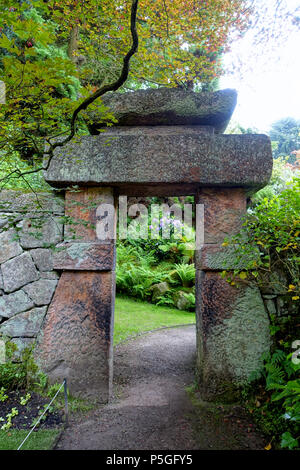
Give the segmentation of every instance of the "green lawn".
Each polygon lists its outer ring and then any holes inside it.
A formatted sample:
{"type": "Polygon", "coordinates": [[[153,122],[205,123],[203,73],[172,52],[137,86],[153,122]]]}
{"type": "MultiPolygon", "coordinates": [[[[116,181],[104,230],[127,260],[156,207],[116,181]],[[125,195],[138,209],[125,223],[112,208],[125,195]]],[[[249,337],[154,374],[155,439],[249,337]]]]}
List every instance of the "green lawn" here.
{"type": "MultiPolygon", "coordinates": [[[[56,438],[61,430],[60,429],[42,430],[34,431],[29,437],[24,444],[20,450],[47,450],[51,449],[53,445],[56,438]]],[[[19,446],[25,438],[29,431],[30,430],[20,430],[12,429],[7,432],[3,431],[0,431],[0,450],[17,450],[19,446]]]]}
{"type": "Polygon", "coordinates": [[[159,306],[145,302],[137,301],[131,299],[118,296],[116,299],[115,310],[114,337],[114,345],[127,338],[132,335],[162,327],[193,323],[195,322],[195,313],[183,311],[169,307],[159,306]]]}

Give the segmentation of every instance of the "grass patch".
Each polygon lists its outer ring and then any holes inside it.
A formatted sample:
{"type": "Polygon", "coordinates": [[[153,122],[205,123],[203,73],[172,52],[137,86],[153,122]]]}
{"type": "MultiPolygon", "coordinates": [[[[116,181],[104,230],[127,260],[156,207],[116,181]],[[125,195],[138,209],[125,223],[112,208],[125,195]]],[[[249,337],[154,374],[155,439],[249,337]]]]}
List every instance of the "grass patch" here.
{"type": "Polygon", "coordinates": [[[146,302],[138,301],[118,296],[116,299],[115,310],[114,339],[114,344],[116,345],[130,336],[158,328],[178,325],[183,324],[195,323],[195,313],[193,312],[182,311],[177,309],[163,306],[158,306],[146,302]]]}
{"type": "MultiPolygon", "coordinates": [[[[62,429],[53,429],[49,430],[42,430],[34,431],[23,445],[21,450],[48,450],[52,448],[57,437],[61,430],[62,429]]],[[[17,430],[15,429],[8,432],[0,431],[0,450],[17,450],[19,446],[25,438],[29,431],[30,430],[17,430]]]]}
{"type": "MultiPolygon", "coordinates": [[[[86,399],[72,396],[68,389],[68,408],[69,414],[78,413],[82,413],[87,412],[93,409],[96,405],[96,401],[90,399],[86,399]]],[[[61,389],[53,403],[53,408],[60,410],[64,410],[65,403],[64,390],[65,389],[61,389]]],[[[59,389],[61,384],[55,384],[50,386],[45,396],[49,397],[49,400],[53,398],[59,389]]]]}

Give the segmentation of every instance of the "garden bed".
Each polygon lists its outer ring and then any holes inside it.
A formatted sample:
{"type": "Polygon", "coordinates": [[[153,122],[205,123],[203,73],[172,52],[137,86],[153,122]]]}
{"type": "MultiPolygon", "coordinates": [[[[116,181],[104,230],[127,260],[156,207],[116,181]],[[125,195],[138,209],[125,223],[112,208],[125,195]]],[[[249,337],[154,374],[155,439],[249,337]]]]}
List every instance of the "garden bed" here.
{"type": "Polygon", "coordinates": [[[30,431],[36,423],[47,407],[50,401],[50,397],[44,397],[34,392],[30,392],[23,390],[15,390],[2,393],[0,404],[0,450],[17,450],[22,443],[21,450],[48,450],[53,448],[63,428],[64,416],[61,410],[55,409],[51,406],[25,442],[23,443],[30,431]]]}
{"type": "MultiPolygon", "coordinates": [[[[21,403],[21,397],[25,398],[28,392],[23,390],[16,390],[4,393],[9,397],[4,401],[0,403],[0,418],[4,419],[0,424],[2,425],[7,421],[6,417],[14,407],[19,413],[12,418],[12,427],[9,429],[26,429],[30,430],[35,423],[37,418],[43,413],[50,401],[49,397],[44,397],[34,392],[29,393],[31,396],[27,403],[23,405],[21,403]]],[[[63,412],[50,407],[49,411],[44,416],[38,426],[47,429],[61,426],[63,422],[63,412]]]]}

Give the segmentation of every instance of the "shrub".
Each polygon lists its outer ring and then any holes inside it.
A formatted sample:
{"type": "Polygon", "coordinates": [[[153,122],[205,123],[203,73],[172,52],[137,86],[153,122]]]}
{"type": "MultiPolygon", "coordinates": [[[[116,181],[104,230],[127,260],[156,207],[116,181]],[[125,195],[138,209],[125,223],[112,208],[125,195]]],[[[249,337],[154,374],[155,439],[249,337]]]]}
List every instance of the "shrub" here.
{"type": "Polygon", "coordinates": [[[19,362],[14,361],[14,355],[18,350],[15,344],[9,341],[6,341],[6,355],[7,359],[5,363],[0,364],[0,388],[3,387],[7,390],[23,389],[33,385],[35,381],[39,378],[39,373],[38,368],[33,359],[32,355],[32,351],[30,348],[26,348],[22,353],[19,362]]]}
{"type": "Polygon", "coordinates": [[[183,287],[188,287],[194,284],[195,284],[195,269],[194,264],[187,264],[183,263],[181,264],[176,264],[174,265],[175,269],[175,271],[181,282],[183,287]]]}
{"type": "Polygon", "coordinates": [[[191,292],[192,293],[185,293],[184,295],[188,302],[188,304],[185,310],[192,311],[195,309],[195,294],[191,292]]]}
{"type": "Polygon", "coordinates": [[[263,355],[264,362],[262,369],[253,374],[253,381],[245,393],[250,411],[266,433],[279,445],[283,448],[300,448],[299,424],[300,422],[300,381],[299,377],[300,365],[292,362],[290,353],[285,349],[276,349],[271,353],[267,353],[263,355]]]}
{"type": "MultiPolygon", "coordinates": [[[[233,273],[240,276],[241,280],[254,282],[261,288],[265,286],[271,286],[281,281],[281,287],[292,301],[299,301],[300,295],[300,221],[300,178],[295,178],[288,188],[269,199],[265,198],[253,209],[248,212],[241,232],[237,235],[224,241],[223,246],[231,245],[234,249],[237,260],[243,259],[244,268],[233,273]],[[275,273],[284,273],[282,281],[275,273]]],[[[227,276],[226,271],[222,275],[227,276]]]]}
{"type": "Polygon", "coordinates": [[[138,266],[126,264],[121,265],[123,266],[118,266],[117,270],[116,279],[116,283],[118,291],[124,293],[128,293],[128,294],[141,299],[144,299],[151,296],[151,291],[150,289],[153,284],[159,283],[163,281],[168,277],[168,273],[163,272],[159,272],[143,266],[138,266]]]}

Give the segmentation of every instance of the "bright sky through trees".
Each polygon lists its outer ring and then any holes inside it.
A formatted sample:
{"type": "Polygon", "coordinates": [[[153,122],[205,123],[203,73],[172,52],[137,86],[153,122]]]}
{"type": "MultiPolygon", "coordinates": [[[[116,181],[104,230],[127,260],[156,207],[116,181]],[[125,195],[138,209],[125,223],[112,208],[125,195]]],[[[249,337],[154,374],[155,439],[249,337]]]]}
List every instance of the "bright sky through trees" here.
{"type": "MultiPolygon", "coordinates": [[[[300,56],[299,52],[300,42],[299,24],[292,31],[288,31],[288,21],[283,18],[276,23],[277,33],[283,34],[281,38],[275,37],[269,38],[268,42],[253,46],[254,31],[249,30],[243,38],[232,46],[232,51],[225,56],[223,65],[233,70],[233,74],[229,73],[222,77],[220,83],[220,88],[236,88],[238,92],[238,104],[232,119],[246,128],[254,127],[263,132],[267,132],[274,121],[289,116],[300,119],[300,56]]],[[[285,0],[286,7],[300,16],[300,0],[285,0]]],[[[264,4],[274,4],[276,0],[255,0],[264,4]]],[[[264,22],[264,16],[260,17],[264,22]]]]}

